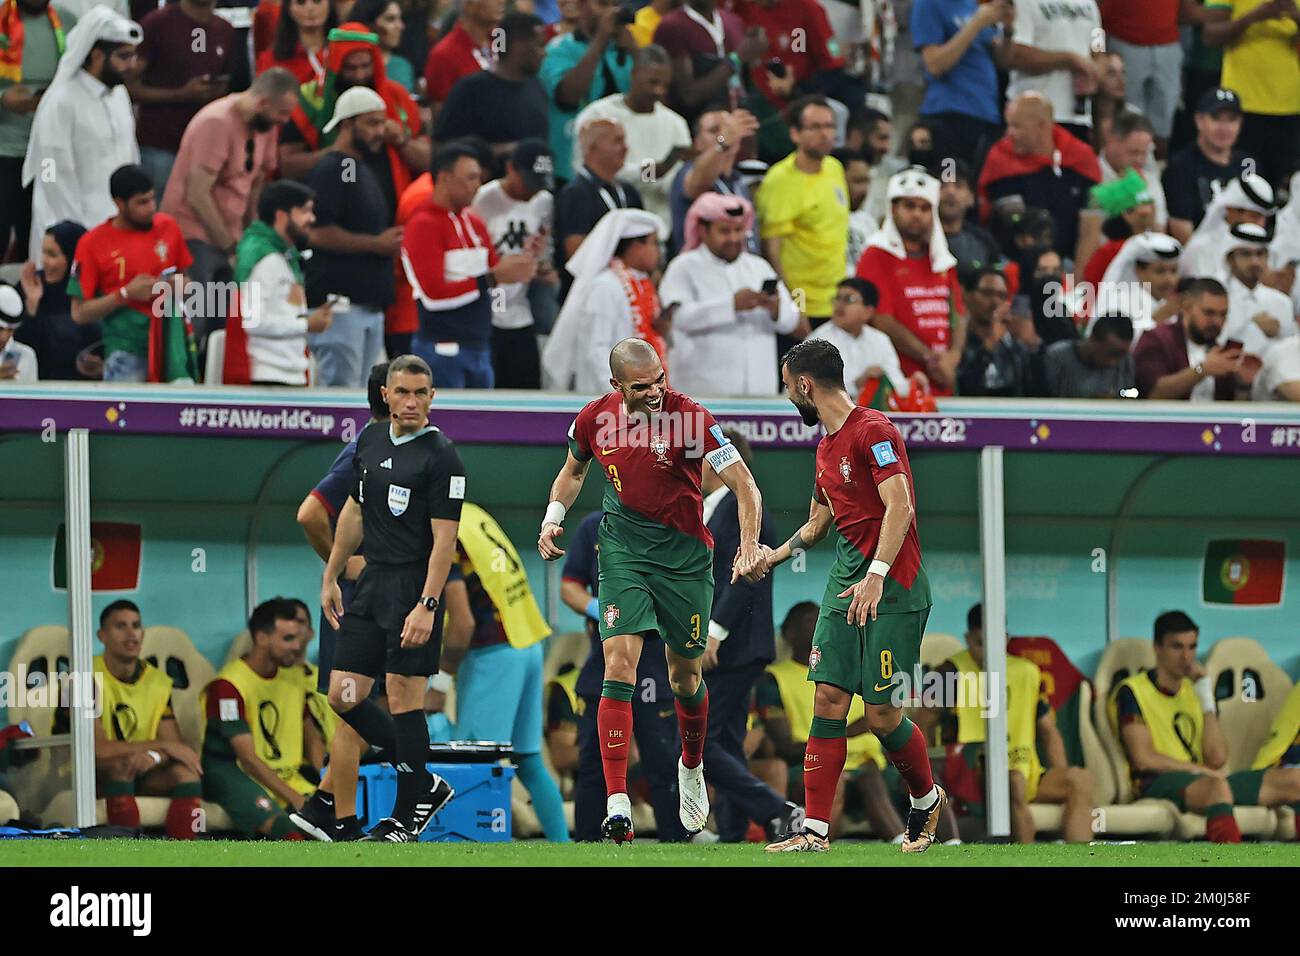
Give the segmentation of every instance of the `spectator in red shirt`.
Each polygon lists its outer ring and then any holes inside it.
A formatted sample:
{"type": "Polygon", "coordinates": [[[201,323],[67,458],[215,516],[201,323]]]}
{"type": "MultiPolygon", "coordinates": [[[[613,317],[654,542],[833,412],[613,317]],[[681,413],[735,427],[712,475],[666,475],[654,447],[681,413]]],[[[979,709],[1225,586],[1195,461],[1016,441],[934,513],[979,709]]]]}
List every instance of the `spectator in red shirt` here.
{"type": "Polygon", "coordinates": [[[669,104],[691,124],[706,106],[725,101],[734,109],[742,99],[744,68],[757,66],[768,48],[768,41],[760,27],[746,27],[741,18],[728,10],[719,10],[717,0],[691,0],[664,15],[654,33],[654,43],[664,48],[673,59],[673,84],[669,104]]]}
{"type": "Polygon", "coordinates": [[[499,24],[504,14],[505,0],[464,0],[460,16],[455,25],[431,50],[425,65],[426,94],[434,119],[457,81],[463,77],[479,71],[490,69],[495,61],[495,54],[491,44],[491,33],[499,24]]]}
{"type": "Polygon", "coordinates": [[[282,0],[258,0],[254,10],[251,30],[253,41],[253,54],[255,63],[259,60],[264,51],[269,50],[273,42],[278,23],[282,10],[282,0]]]}
{"type": "Polygon", "coordinates": [[[922,168],[912,167],[890,178],[888,192],[890,209],[881,229],[871,239],[857,266],[857,276],[873,283],[880,294],[874,325],[890,337],[898,351],[905,376],[924,370],[936,395],[951,395],[965,343],[966,310],[957,278],[956,260],[950,252],[937,213],[941,183],[922,168]]]}
{"type": "Polygon", "coordinates": [[[282,66],[289,70],[303,83],[322,79],[324,74],[328,31],[336,26],[338,21],[328,0],[286,0],[288,16],[281,15],[278,20],[272,45],[257,57],[256,72],[260,73],[273,66],[282,66]]]}
{"type": "Polygon", "coordinates": [[[1150,120],[1154,130],[1157,158],[1165,157],[1176,108],[1180,99],[1183,57],[1179,31],[1180,11],[1188,0],[1147,0],[1138,4],[1131,0],[1098,0],[1109,53],[1117,53],[1123,59],[1127,81],[1127,102],[1136,107],[1150,120]]]}
{"type": "Polygon", "coordinates": [[[492,287],[531,280],[537,269],[536,249],[499,257],[484,221],[469,208],[481,184],[482,170],[477,154],[465,146],[454,144],[441,148],[431,161],[433,195],[416,210],[403,230],[401,260],[418,305],[420,328],[412,342],[413,353],[428,361],[440,388],[493,388],[494,380],[490,346],[491,339],[492,287]]]}
{"type": "Polygon", "coordinates": [[[153,178],[158,195],[163,195],[185,128],[202,106],[226,94],[235,62],[236,37],[232,25],[214,14],[216,0],[182,0],[151,11],[141,22],[144,36],[136,54],[143,64],[126,84],[138,111],[137,130],[142,164],[153,178]],[[204,44],[196,50],[195,35],[204,37],[204,44]]]}

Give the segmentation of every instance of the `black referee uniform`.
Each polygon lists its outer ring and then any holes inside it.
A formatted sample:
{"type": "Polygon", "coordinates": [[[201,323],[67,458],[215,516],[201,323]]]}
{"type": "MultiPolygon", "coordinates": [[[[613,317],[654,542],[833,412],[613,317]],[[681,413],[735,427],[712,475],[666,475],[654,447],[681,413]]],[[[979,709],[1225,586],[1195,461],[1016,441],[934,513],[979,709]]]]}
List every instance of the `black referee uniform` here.
{"type": "Polygon", "coordinates": [[[342,619],[333,669],[375,677],[385,673],[414,676],[430,676],[438,671],[443,615],[440,602],[429,641],[419,648],[401,648],[404,620],[420,601],[433,545],[431,519],[459,520],[465,493],[465,470],[453,442],[432,425],[410,435],[394,438],[390,427],[366,427],[359,436],[353,465],[356,482],[351,495],[361,506],[367,560],[350,606],[342,619]]]}

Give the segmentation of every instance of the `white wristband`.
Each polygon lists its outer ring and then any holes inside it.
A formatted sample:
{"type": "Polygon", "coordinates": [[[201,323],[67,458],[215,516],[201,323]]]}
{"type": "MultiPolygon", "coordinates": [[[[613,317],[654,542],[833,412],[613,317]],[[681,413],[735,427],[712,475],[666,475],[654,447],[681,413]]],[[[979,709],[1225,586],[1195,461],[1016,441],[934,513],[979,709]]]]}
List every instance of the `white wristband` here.
{"type": "Polygon", "coordinates": [[[445,694],[452,688],[454,681],[454,675],[440,669],[438,673],[431,678],[430,686],[437,692],[445,694]]]}
{"type": "Polygon", "coordinates": [[[708,636],[715,639],[720,643],[726,640],[729,636],[729,630],[714,620],[710,619],[708,626],[708,636]]]}
{"type": "Polygon", "coordinates": [[[1216,709],[1216,703],[1213,688],[1209,677],[1206,676],[1201,678],[1194,683],[1194,689],[1196,694],[1200,701],[1203,712],[1214,712],[1216,709]]]}
{"type": "Polygon", "coordinates": [[[551,501],[548,505],[545,512],[542,523],[543,527],[550,522],[562,526],[567,510],[564,505],[558,501],[551,501]]]}
{"type": "Polygon", "coordinates": [[[873,559],[868,568],[868,574],[877,574],[883,577],[887,576],[891,566],[890,564],[877,559],[873,559]]]}
{"type": "Polygon", "coordinates": [[[156,750],[151,749],[146,752],[153,760],[155,765],[160,765],[163,760],[162,755],[156,750]]]}

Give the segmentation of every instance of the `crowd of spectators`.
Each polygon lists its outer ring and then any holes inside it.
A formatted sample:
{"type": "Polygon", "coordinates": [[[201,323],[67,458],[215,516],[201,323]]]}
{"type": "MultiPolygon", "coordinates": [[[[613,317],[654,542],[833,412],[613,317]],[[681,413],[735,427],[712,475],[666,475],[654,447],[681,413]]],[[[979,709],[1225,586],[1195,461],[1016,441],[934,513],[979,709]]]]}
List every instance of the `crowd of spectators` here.
{"type": "Polygon", "coordinates": [[[1300,392],[1300,206],[1291,182],[1300,154],[1300,9],[1293,0],[1172,0],[1140,6],[1111,0],[894,0],[864,4],[864,39],[841,39],[818,0],[458,0],[263,0],[242,20],[221,0],[113,3],[7,0],[0,4],[0,256],[0,380],[62,379],[360,387],[379,357],[414,351],[433,366],[439,387],[603,390],[605,375],[575,352],[628,329],[656,344],[674,386],[699,395],[772,396],[779,354],[812,333],[854,354],[851,390],[877,407],[925,409],[932,395],[1294,400],[1300,392]],[[570,304],[579,265],[603,297],[570,304]]]}

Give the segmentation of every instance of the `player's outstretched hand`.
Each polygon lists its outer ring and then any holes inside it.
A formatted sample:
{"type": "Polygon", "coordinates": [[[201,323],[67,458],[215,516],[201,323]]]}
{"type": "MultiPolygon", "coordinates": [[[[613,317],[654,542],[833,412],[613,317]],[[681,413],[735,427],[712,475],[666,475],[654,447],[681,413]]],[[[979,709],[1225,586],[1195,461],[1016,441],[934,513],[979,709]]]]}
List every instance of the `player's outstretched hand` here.
{"type": "Polygon", "coordinates": [[[325,617],[333,629],[338,630],[340,625],[340,620],[344,613],[341,592],[336,580],[334,581],[323,581],[320,601],[325,617]]]}
{"type": "Polygon", "coordinates": [[[563,526],[552,522],[547,522],[542,527],[538,541],[538,551],[543,559],[549,561],[564,556],[565,552],[555,544],[555,539],[564,532],[563,526]]]}
{"type": "Polygon", "coordinates": [[[417,605],[407,616],[404,622],[401,640],[401,648],[416,648],[425,645],[430,638],[434,619],[434,612],[429,610],[422,605],[417,605]]]}
{"type": "Polygon", "coordinates": [[[846,616],[849,625],[860,627],[865,626],[869,617],[873,622],[877,617],[877,606],[882,597],[884,578],[876,574],[868,574],[865,578],[839,594],[840,598],[852,596],[852,600],[846,616]]]}
{"type": "Polygon", "coordinates": [[[759,581],[765,576],[768,570],[767,556],[772,552],[764,545],[758,543],[747,548],[742,543],[733,562],[732,584],[736,583],[741,577],[752,583],[759,581]]]}

